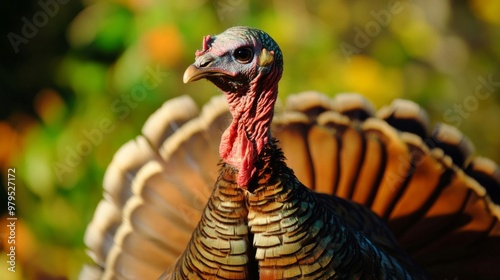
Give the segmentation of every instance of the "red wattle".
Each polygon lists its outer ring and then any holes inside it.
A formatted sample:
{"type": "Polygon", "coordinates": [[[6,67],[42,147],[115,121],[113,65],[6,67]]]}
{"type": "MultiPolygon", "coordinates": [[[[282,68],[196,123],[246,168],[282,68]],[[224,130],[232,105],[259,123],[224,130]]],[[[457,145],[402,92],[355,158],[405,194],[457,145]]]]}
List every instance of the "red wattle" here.
{"type": "Polygon", "coordinates": [[[233,122],[229,128],[224,133],[221,140],[221,144],[219,150],[221,156],[224,161],[238,169],[238,185],[243,188],[247,187],[255,171],[254,163],[258,154],[255,143],[248,139],[245,131],[244,130],[244,126],[238,124],[238,122],[233,122]]]}

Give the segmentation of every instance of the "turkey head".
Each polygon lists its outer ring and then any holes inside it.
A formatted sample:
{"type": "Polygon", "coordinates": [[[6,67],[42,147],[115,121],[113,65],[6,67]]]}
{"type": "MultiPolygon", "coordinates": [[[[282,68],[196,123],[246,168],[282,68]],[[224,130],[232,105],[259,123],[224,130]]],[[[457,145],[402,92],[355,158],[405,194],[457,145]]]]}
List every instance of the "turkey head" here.
{"type": "Polygon", "coordinates": [[[260,30],[246,27],[233,27],[218,35],[204,37],[202,50],[196,52],[196,58],[195,63],[188,67],[184,74],[184,83],[204,78],[210,81],[220,89],[225,94],[233,120],[231,124],[222,137],[219,152],[222,159],[239,170],[238,185],[243,188],[247,188],[256,171],[254,164],[269,139],[269,128],[271,123],[278,90],[278,82],[281,77],[283,68],[283,60],[281,50],[273,39],[266,33],[260,30]]]}

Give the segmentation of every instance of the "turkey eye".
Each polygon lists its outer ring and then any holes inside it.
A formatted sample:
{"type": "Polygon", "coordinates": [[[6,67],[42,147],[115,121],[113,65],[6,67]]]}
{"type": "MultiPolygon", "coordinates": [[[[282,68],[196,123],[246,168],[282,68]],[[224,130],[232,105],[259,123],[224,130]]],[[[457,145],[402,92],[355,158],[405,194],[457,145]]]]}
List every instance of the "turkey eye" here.
{"type": "Polygon", "coordinates": [[[241,63],[249,63],[253,56],[253,53],[251,49],[249,48],[240,48],[236,50],[233,55],[236,60],[241,63]]]}

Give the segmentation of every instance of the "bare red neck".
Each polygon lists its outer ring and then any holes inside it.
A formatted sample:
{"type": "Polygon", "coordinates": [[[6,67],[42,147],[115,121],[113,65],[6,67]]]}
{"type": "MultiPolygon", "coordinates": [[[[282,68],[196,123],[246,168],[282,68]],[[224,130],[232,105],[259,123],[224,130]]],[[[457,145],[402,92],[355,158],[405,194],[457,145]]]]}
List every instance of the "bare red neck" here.
{"type": "Polygon", "coordinates": [[[265,77],[261,72],[254,80],[249,88],[249,91],[243,95],[239,95],[232,93],[225,93],[233,119],[232,123],[222,136],[219,152],[221,157],[224,161],[238,169],[238,185],[246,189],[256,170],[254,165],[259,155],[270,138],[270,126],[273,116],[274,110],[274,106],[277,96],[277,83],[280,76],[270,73],[265,77]]]}

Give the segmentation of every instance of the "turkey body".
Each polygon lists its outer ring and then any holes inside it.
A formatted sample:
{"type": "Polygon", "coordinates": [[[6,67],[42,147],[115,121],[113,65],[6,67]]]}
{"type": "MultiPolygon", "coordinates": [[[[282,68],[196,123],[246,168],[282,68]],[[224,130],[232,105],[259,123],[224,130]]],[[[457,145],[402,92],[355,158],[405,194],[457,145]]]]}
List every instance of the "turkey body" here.
{"type": "Polygon", "coordinates": [[[199,114],[193,101],[186,96],[167,101],[146,123],[140,136],[123,146],[115,156],[106,173],[104,184],[105,193],[86,232],[85,241],[96,265],[85,267],[81,274],[83,279],[155,279],[168,268],[162,277],[176,279],[406,279],[499,279],[500,271],[494,264],[500,263],[500,217],[499,205],[500,171],[489,159],[472,157],[473,146],[454,128],[441,124],[431,131],[424,111],[413,102],[399,100],[375,113],[370,104],[358,95],[342,94],[332,99],[314,92],[292,95],[283,107],[274,108],[282,63],[281,52],[266,33],[238,26],[214,37],[205,37],[202,51],[196,52],[197,60],[187,71],[187,80],[208,79],[225,93],[225,98],[215,97],[199,114]]]}

